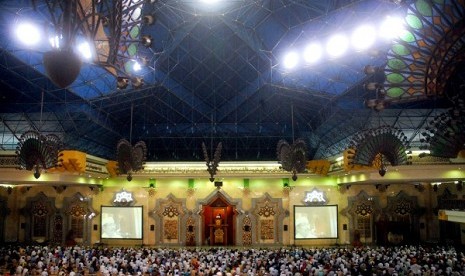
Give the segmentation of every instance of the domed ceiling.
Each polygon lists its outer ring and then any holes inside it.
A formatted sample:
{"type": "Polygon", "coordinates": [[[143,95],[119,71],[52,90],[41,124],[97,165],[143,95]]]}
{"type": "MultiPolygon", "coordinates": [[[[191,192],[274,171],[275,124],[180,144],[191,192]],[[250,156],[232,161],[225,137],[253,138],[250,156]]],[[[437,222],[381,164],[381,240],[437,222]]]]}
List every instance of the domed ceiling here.
{"type": "MultiPolygon", "coordinates": [[[[116,144],[123,138],[132,142],[143,141],[147,144],[147,161],[203,161],[202,143],[212,150],[222,142],[222,160],[277,160],[276,147],[280,140],[292,141],[303,139],[307,145],[309,159],[323,159],[339,155],[346,149],[353,135],[368,128],[386,125],[402,130],[413,148],[420,148],[423,131],[430,120],[452,106],[452,98],[464,90],[464,31],[465,1],[405,1],[295,0],[291,1],[271,0],[178,0],[138,1],[84,0],[72,1],[49,0],[45,1],[0,1],[0,151],[14,150],[22,133],[32,129],[42,133],[59,135],[65,147],[108,159],[116,159],[116,144]],[[77,78],[68,85],[60,85],[44,65],[44,54],[56,47],[69,46],[74,52],[83,40],[89,43],[91,56],[83,60],[77,78]],[[325,50],[343,43],[331,41],[336,34],[347,36],[351,46],[369,34],[353,39],[351,34],[361,24],[377,28],[387,16],[403,18],[404,31],[393,39],[383,39],[378,28],[372,46],[362,49],[350,46],[339,55],[325,50]],[[16,28],[26,20],[40,26],[36,34],[29,34],[28,39],[44,40],[33,46],[21,44],[16,28]],[[313,42],[320,42],[324,49],[321,58],[314,63],[306,62],[303,52],[313,42]],[[294,53],[296,67],[288,69],[285,58],[294,53]]],[[[69,69],[58,70],[57,74],[68,74],[69,69]]]]}

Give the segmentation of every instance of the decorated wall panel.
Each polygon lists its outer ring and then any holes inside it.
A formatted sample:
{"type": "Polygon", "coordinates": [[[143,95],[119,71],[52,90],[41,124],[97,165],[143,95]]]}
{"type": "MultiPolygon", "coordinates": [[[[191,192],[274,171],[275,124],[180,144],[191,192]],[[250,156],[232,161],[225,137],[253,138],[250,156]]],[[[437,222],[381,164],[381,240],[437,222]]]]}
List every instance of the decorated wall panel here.
{"type": "Polygon", "coordinates": [[[251,245],[252,245],[252,221],[251,216],[247,214],[243,219],[242,222],[242,243],[244,246],[251,245]]]}
{"type": "Polygon", "coordinates": [[[253,243],[266,244],[280,244],[283,242],[282,239],[283,220],[285,215],[285,212],[282,206],[282,198],[272,198],[267,192],[261,198],[253,199],[253,204],[252,213],[255,218],[256,226],[254,234],[254,239],[253,243]]]}
{"type": "Polygon", "coordinates": [[[165,199],[158,199],[154,210],[153,211],[153,215],[156,221],[156,226],[159,230],[154,233],[159,233],[155,238],[157,244],[172,245],[184,245],[186,242],[187,234],[186,224],[187,214],[185,199],[178,199],[172,193],[165,199]]]}
{"type": "Polygon", "coordinates": [[[90,236],[91,236],[92,220],[98,213],[92,208],[92,199],[84,197],[81,193],[76,193],[74,196],[65,198],[63,208],[64,219],[63,224],[63,232],[62,234],[63,240],[66,236],[65,235],[71,231],[72,231],[77,243],[91,245],[90,236]]]}
{"type": "Polygon", "coordinates": [[[189,246],[195,246],[196,244],[196,229],[198,228],[195,222],[196,222],[194,215],[193,216],[192,212],[189,212],[188,217],[186,221],[186,245],[189,246]]]}
{"type": "Polygon", "coordinates": [[[356,196],[352,197],[348,197],[348,207],[340,212],[349,217],[350,230],[349,235],[350,242],[355,245],[358,245],[362,243],[371,243],[375,241],[374,228],[374,224],[381,211],[379,200],[378,196],[369,196],[366,192],[362,191],[356,196]]]}
{"type": "Polygon", "coordinates": [[[26,205],[20,212],[24,217],[26,222],[25,225],[25,240],[29,242],[45,243],[53,240],[54,232],[58,232],[62,230],[56,228],[53,224],[55,220],[54,219],[58,212],[58,211],[55,207],[55,198],[47,197],[42,191],[34,197],[28,197],[26,200],[26,205]]]}

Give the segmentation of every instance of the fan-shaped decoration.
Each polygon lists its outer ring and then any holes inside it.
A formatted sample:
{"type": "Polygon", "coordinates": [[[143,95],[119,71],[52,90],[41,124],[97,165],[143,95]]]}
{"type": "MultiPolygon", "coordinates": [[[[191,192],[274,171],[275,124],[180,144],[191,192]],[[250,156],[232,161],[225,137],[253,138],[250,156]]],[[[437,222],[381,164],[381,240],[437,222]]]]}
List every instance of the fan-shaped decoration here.
{"type": "Polygon", "coordinates": [[[50,134],[45,136],[36,131],[31,130],[22,134],[18,142],[16,152],[19,169],[34,170],[34,176],[37,180],[40,176],[42,170],[46,170],[55,167],[59,165],[59,153],[62,147],[61,141],[59,137],[53,134],[50,134]]]}
{"type": "Polygon", "coordinates": [[[209,172],[210,176],[209,180],[213,183],[215,179],[214,176],[216,175],[221,156],[222,146],[222,142],[218,143],[218,144],[216,149],[212,160],[210,160],[207,149],[205,143],[202,143],[202,146],[203,152],[207,167],[207,171],[209,172]]]}
{"type": "Polygon", "coordinates": [[[447,111],[440,114],[431,121],[429,122],[425,132],[421,132],[424,137],[420,141],[424,144],[419,148],[424,149],[429,149],[431,156],[447,158],[457,158],[459,152],[465,149],[465,101],[463,98],[463,92],[453,98],[454,106],[447,111]]]}
{"type": "Polygon", "coordinates": [[[456,69],[465,59],[465,51],[463,51],[463,38],[465,34],[464,16],[465,12],[465,2],[454,0],[433,1],[415,0],[406,5],[405,23],[405,32],[392,46],[387,55],[388,60],[384,69],[385,73],[385,81],[383,85],[385,89],[385,99],[389,102],[406,102],[431,97],[443,97],[447,91],[446,87],[449,79],[456,69]]]}
{"type": "Polygon", "coordinates": [[[377,128],[363,131],[355,135],[349,146],[351,154],[348,155],[350,165],[357,165],[374,166],[378,168],[380,176],[384,176],[386,172],[386,162],[394,166],[406,164],[410,164],[406,151],[407,151],[409,147],[407,138],[402,131],[396,128],[388,126],[382,126],[377,128]]]}
{"type": "Polygon", "coordinates": [[[301,139],[297,139],[292,145],[289,145],[287,141],[283,140],[280,140],[277,145],[277,157],[280,162],[282,167],[285,171],[292,172],[292,178],[295,182],[297,179],[297,173],[301,173],[305,171],[307,162],[306,151],[307,153],[307,147],[305,141],[301,139]]]}
{"type": "Polygon", "coordinates": [[[133,148],[130,142],[122,138],[117,145],[117,151],[118,169],[120,174],[127,174],[127,180],[130,181],[132,180],[132,173],[143,169],[143,165],[146,159],[147,148],[145,142],[141,141],[137,142],[133,148]]]}

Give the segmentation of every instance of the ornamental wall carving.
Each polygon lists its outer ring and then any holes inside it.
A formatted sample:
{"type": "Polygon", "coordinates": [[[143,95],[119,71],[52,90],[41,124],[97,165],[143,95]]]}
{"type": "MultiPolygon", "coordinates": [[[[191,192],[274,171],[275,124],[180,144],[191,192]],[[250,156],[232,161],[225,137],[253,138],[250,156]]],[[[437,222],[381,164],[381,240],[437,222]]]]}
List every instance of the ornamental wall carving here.
{"type": "Polygon", "coordinates": [[[282,236],[283,222],[285,215],[285,211],[282,206],[282,198],[272,198],[267,192],[260,198],[252,199],[252,213],[254,217],[255,223],[253,239],[252,243],[267,244],[282,244],[282,236]]]}
{"type": "Polygon", "coordinates": [[[188,213],[186,206],[186,199],[178,199],[173,194],[169,194],[166,199],[158,199],[155,208],[151,213],[156,222],[156,225],[161,231],[155,231],[156,235],[155,238],[157,244],[166,245],[185,245],[186,240],[186,224],[188,213]]]}

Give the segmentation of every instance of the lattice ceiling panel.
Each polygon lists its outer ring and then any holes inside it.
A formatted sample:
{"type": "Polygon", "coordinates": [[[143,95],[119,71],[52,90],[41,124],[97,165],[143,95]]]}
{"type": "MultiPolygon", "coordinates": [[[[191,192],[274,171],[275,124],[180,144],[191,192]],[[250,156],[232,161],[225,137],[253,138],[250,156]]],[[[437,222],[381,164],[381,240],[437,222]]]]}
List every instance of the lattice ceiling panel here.
{"type": "MultiPolygon", "coordinates": [[[[107,68],[111,55],[100,54],[98,62],[85,62],[75,83],[65,89],[57,88],[46,75],[42,59],[43,50],[33,50],[19,45],[13,36],[11,23],[30,16],[36,22],[51,22],[45,3],[59,0],[36,1],[36,10],[32,8],[31,1],[0,1],[0,35],[5,38],[0,41],[0,110],[3,148],[10,148],[15,136],[19,137],[28,126],[32,128],[40,109],[41,94],[44,90],[44,118],[51,118],[44,129],[61,135],[66,147],[113,159],[117,140],[128,137],[132,127],[132,140],[146,141],[149,160],[201,160],[201,142],[223,142],[223,158],[233,160],[275,159],[276,144],[280,139],[293,140],[301,137],[310,145],[309,154],[324,158],[340,153],[351,136],[365,126],[375,124],[377,116],[394,127],[405,128],[412,141],[416,141],[423,123],[421,116],[434,116],[423,112],[373,112],[364,106],[364,100],[371,96],[362,85],[371,78],[362,73],[366,65],[383,67],[385,72],[386,99],[410,102],[452,87],[460,87],[462,67],[453,65],[449,71],[440,70],[443,64],[436,62],[436,67],[426,68],[427,56],[447,46],[457,49],[463,35],[460,31],[460,19],[464,17],[463,1],[404,1],[404,6],[387,1],[310,1],[306,0],[284,1],[267,0],[255,1],[242,0],[226,1],[218,7],[201,6],[197,0],[170,0],[144,1],[143,9],[121,9],[125,24],[121,29],[122,39],[113,53],[122,58],[107,68]],[[348,32],[360,23],[372,23],[390,12],[406,13],[411,35],[391,47],[388,42],[377,44],[371,52],[350,52],[338,59],[323,59],[321,63],[310,66],[306,65],[293,71],[284,68],[282,58],[288,50],[299,50],[310,41],[324,41],[333,33],[348,32]],[[118,89],[118,76],[139,77],[144,80],[143,87],[118,89]],[[451,40],[436,50],[433,45],[444,35],[452,32],[451,40]],[[143,59],[145,67],[139,73],[132,72],[134,60],[143,59]],[[435,75],[437,80],[448,75],[455,85],[434,82],[435,75]],[[152,38],[150,47],[141,46],[141,37],[148,35],[152,38]],[[13,114],[24,114],[31,119],[19,124],[13,114]],[[138,24],[148,15],[155,17],[153,24],[138,24]],[[130,118],[130,107],[134,105],[134,119],[130,118]],[[425,49],[417,52],[410,50],[424,45],[425,49]]],[[[390,107],[431,111],[438,107],[433,103],[390,107]]],[[[460,61],[448,50],[445,55],[450,60],[460,61]]],[[[138,5],[141,1],[125,0],[120,3],[138,5]]],[[[100,10],[105,14],[113,10],[102,6],[100,10]]],[[[120,1],[93,1],[97,3],[116,3],[120,1]]],[[[105,34],[111,32],[110,27],[104,26],[105,34]]],[[[89,0],[80,0],[81,4],[90,4],[89,0]]]]}
{"type": "Polygon", "coordinates": [[[394,44],[388,54],[388,60],[385,68],[386,78],[385,84],[386,88],[386,100],[393,102],[415,101],[432,97],[445,97],[448,93],[455,94],[455,91],[446,91],[447,81],[455,72],[456,67],[464,61],[465,55],[463,38],[465,34],[464,20],[465,14],[465,5],[463,1],[427,1],[419,0],[413,2],[408,8],[405,18],[408,27],[398,43],[394,44]]]}

